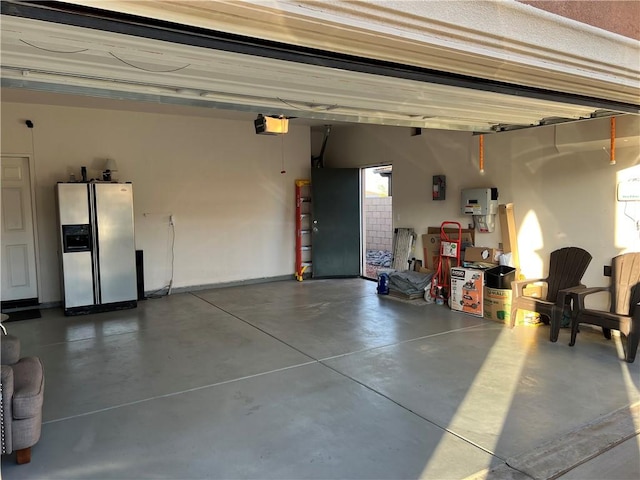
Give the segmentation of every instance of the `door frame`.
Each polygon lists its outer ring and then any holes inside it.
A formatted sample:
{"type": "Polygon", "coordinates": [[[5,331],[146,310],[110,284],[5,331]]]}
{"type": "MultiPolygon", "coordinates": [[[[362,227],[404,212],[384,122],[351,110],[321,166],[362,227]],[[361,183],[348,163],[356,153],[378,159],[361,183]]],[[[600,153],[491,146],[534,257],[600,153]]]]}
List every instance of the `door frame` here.
{"type": "MultiPolygon", "coordinates": [[[[361,231],[361,243],[360,247],[361,269],[361,278],[368,280],[376,280],[366,276],[367,259],[366,256],[367,245],[366,240],[367,230],[365,206],[366,198],[366,170],[374,168],[386,167],[387,166],[393,167],[393,162],[384,162],[360,167],[361,197],[361,210],[360,214],[361,218],[361,223],[360,227],[361,231]]],[[[391,229],[392,234],[393,236],[394,226],[393,210],[392,208],[391,229]]],[[[389,191],[392,191],[391,185],[393,181],[391,176],[389,183],[389,191]]]]}
{"type": "Polygon", "coordinates": [[[42,288],[41,281],[40,254],[39,241],[38,224],[39,218],[37,214],[36,178],[35,171],[35,153],[12,153],[0,152],[0,160],[5,157],[22,158],[26,158],[27,160],[29,171],[30,194],[31,200],[32,225],[34,246],[34,257],[36,276],[36,297],[38,304],[40,304],[42,288]]]}
{"type": "MultiPolygon", "coordinates": [[[[362,278],[362,175],[360,167],[350,167],[342,168],[326,167],[311,170],[312,202],[312,278],[317,279],[334,278],[362,278]],[[318,248],[321,242],[327,248],[327,232],[325,225],[333,229],[332,236],[334,242],[337,235],[341,236],[341,240],[347,240],[348,249],[340,249],[340,259],[346,261],[336,268],[335,254],[331,256],[330,267],[323,265],[324,271],[320,276],[318,265],[324,263],[319,261],[318,252],[322,251],[326,258],[326,249],[318,248]],[[328,213],[326,205],[345,205],[345,203],[327,202],[318,201],[318,197],[325,197],[328,184],[330,184],[335,194],[348,192],[346,202],[350,205],[353,199],[359,204],[351,211],[357,219],[346,219],[343,214],[337,222],[334,216],[335,212],[328,213]],[[318,209],[321,204],[323,209],[321,219],[318,209]],[[320,243],[318,236],[318,230],[323,237],[320,243]],[[357,251],[355,244],[355,236],[357,235],[357,251]],[[354,182],[357,192],[353,192],[354,182]],[[339,192],[334,191],[339,187],[339,192]],[[346,224],[349,228],[343,228],[346,224]],[[348,176],[347,181],[344,176],[348,176]],[[323,195],[319,195],[322,191],[323,195]],[[348,267],[344,267],[346,263],[348,267]]],[[[342,212],[352,210],[343,208],[342,212]]]]}

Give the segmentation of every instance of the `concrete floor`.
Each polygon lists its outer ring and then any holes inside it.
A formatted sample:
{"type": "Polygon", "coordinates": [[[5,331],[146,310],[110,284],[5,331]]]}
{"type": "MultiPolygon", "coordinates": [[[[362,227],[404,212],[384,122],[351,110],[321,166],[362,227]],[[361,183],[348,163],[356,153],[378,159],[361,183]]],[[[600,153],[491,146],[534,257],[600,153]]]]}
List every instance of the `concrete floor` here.
{"type": "Polygon", "coordinates": [[[277,282],[187,293],[140,302],[137,309],[77,317],[64,317],[59,309],[44,310],[40,319],[6,323],[9,332],[21,338],[24,355],[39,355],[45,365],[46,379],[43,432],[29,465],[17,466],[10,455],[2,457],[2,475],[4,479],[212,478],[337,479],[466,478],[640,478],[637,408],[631,406],[640,400],[640,363],[623,362],[619,337],[607,342],[598,332],[584,327],[574,348],[568,347],[569,332],[562,329],[558,343],[548,342],[548,326],[510,328],[434,305],[415,306],[375,294],[375,283],[358,279],[277,282]],[[601,433],[600,420],[609,418],[608,435],[582,435],[581,448],[566,452],[587,425],[601,433]],[[531,456],[548,448],[544,468],[531,456]]]}

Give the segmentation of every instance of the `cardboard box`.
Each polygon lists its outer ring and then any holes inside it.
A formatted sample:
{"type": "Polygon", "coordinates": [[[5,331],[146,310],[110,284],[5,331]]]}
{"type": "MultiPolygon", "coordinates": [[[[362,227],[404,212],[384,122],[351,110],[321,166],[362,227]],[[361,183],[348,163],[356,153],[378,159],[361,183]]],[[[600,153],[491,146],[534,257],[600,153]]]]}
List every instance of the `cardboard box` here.
{"type": "MultiPolygon", "coordinates": [[[[424,267],[432,269],[436,269],[441,247],[440,229],[435,227],[428,227],[428,233],[421,236],[422,240],[424,259],[424,267]],[[437,230],[432,232],[434,228],[437,230]]],[[[461,248],[465,245],[473,245],[473,234],[471,230],[462,230],[461,248]]],[[[457,240],[457,230],[454,232],[447,229],[445,230],[451,239],[457,240]]]]}
{"type": "MultiPolygon", "coordinates": [[[[517,314],[516,325],[523,325],[534,326],[543,324],[541,317],[539,313],[519,309],[517,314]]],[[[526,296],[538,298],[546,298],[547,292],[547,283],[533,283],[526,286],[523,290],[523,294],[526,296]]]]}
{"type": "Polygon", "coordinates": [[[501,252],[497,249],[484,247],[467,247],[465,251],[464,258],[464,262],[478,262],[498,264],[499,262],[499,256],[501,252]]]}
{"type": "Polygon", "coordinates": [[[523,290],[523,295],[525,296],[539,298],[544,298],[546,295],[546,285],[540,284],[528,284],[523,290]]]}
{"type": "Polygon", "coordinates": [[[526,326],[536,326],[544,324],[539,313],[518,309],[515,325],[526,326]]]}
{"type": "Polygon", "coordinates": [[[484,304],[484,318],[508,324],[509,322],[510,324],[512,299],[512,289],[498,289],[487,287],[485,287],[483,300],[484,304]]]}
{"type": "Polygon", "coordinates": [[[451,270],[451,290],[450,294],[452,310],[459,311],[472,315],[482,317],[483,315],[483,304],[484,272],[480,270],[460,267],[453,267],[451,270]]]}
{"type": "MultiPolygon", "coordinates": [[[[436,227],[430,226],[427,230],[427,234],[440,234],[441,228],[440,226],[436,227]]],[[[462,229],[462,234],[467,233],[471,235],[472,241],[474,241],[475,237],[475,230],[473,229],[462,229]]],[[[457,233],[457,228],[445,228],[445,232],[448,234],[457,233]]]]}
{"type": "MultiPolygon", "coordinates": [[[[511,319],[512,293],[512,289],[496,289],[485,286],[483,300],[484,314],[484,318],[502,323],[509,324],[511,319]]],[[[530,326],[536,326],[542,324],[539,313],[519,309],[516,318],[515,325],[530,326]]]]}

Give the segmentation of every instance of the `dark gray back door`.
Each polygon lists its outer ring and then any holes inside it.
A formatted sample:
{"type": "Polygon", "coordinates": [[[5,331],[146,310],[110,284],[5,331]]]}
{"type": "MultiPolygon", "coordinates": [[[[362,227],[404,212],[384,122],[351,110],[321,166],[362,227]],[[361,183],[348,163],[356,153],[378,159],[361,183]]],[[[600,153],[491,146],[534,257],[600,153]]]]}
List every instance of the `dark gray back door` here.
{"type": "Polygon", "coordinates": [[[339,169],[321,168],[312,170],[311,180],[312,184],[312,269],[314,278],[356,277],[360,275],[360,170],[351,168],[339,169]]]}

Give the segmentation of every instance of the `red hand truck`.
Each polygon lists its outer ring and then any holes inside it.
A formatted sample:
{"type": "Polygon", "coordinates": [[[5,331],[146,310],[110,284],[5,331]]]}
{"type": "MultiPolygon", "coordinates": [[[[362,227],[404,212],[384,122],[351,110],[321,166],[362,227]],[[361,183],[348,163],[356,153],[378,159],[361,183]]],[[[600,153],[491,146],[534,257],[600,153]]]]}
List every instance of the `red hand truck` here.
{"type": "Polygon", "coordinates": [[[454,222],[446,221],[441,224],[440,231],[440,252],[438,259],[437,268],[432,280],[431,297],[436,298],[439,290],[444,299],[448,299],[450,292],[450,269],[454,266],[460,266],[461,262],[461,248],[462,228],[460,222],[454,222]],[[447,228],[454,231],[452,232],[447,232],[447,228]],[[452,264],[455,258],[455,265],[452,264]],[[457,231],[457,237],[454,237],[457,231]]]}

